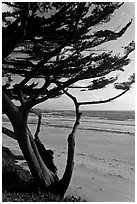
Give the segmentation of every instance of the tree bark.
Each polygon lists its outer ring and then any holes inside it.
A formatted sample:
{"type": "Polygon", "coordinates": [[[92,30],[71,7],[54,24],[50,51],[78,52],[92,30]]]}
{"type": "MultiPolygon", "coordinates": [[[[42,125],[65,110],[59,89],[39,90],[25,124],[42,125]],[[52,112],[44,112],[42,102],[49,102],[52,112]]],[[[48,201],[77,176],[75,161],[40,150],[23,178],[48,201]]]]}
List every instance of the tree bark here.
{"type": "MultiPolygon", "coordinates": [[[[61,180],[58,180],[58,179],[57,175],[50,171],[45,164],[41,156],[34,139],[28,127],[27,126],[27,119],[28,115],[27,111],[21,111],[16,107],[5,93],[3,93],[3,111],[8,117],[12,124],[14,131],[14,139],[17,139],[18,142],[21,150],[27,162],[31,172],[34,178],[37,182],[39,186],[44,192],[48,192],[49,191],[54,193],[62,197],[63,197],[66,191],[67,190],[71,179],[74,166],[74,162],[75,140],[75,134],[79,124],[81,114],[79,113],[78,106],[76,106],[76,120],[73,127],[72,131],[69,136],[68,139],[68,150],[67,163],[65,171],[61,180]]],[[[10,137],[12,131],[4,130],[6,134],[7,133],[10,137]]],[[[35,132],[39,131],[39,126],[38,125],[38,130],[35,132]]]]}
{"type": "Polygon", "coordinates": [[[74,97],[66,91],[64,90],[63,90],[66,95],[72,99],[75,105],[76,111],[76,117],[74,125],[71,133],[69,134],[68,139],[68,148],[67,163],[66,168],[64,174],[62,178],[59,182],[58,186],[58,191],[60,196],[63,197],[67,190],[70,183],[70,182],[72,175],[74,167],[74,160],[75,144],[75,135],[78,127],[80,123],[81,113],[79,111],[79,104],[77,102],[76,98],[74,97]]]}
{"type": "Polygon", "coordinates": [[[40,187],[46,191],[46,190],[50,190],[51,187],[52,189],[52,184],[55,183],[57,178],[56,177],[46,166],[41,158],[38,150],[34,140],[27,126],[27,113],[23,112],[23,113],[16,107],[5,93],[3,93],[3,112],[7,115],[13,126],[14,131],[17,140],[24,156],[27,162],[34,179],[36,179],[40,187]]]}

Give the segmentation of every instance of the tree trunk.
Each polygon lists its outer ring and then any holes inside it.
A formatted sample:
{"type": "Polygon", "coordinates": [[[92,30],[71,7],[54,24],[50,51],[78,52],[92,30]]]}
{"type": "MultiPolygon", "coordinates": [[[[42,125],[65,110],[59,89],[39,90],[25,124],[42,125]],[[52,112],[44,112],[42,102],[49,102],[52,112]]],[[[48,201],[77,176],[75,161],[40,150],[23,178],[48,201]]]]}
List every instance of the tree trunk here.
{"type": "Polygon", "coordinates": [[[34,179],[36,179],[38,183],[41,188],[49,191],[52,187],[52,184],[56,182],[57,181],[57,177],[48,169],[41,158],[38,150],[34,140],[27,126],[27,117],[24,116],[28,114],[21,113],[18,109],[12,102],[8,97],[7,95],[3,93],[3,102],[2,100],[3,106],[3,112],[7,115],[11,122],[12,123],[15,135],[24,156],[27,162],[34,179]]]}
{"type": "Polygon", "coordinates": [[[22,121],[20,128],[19,126],[19,131],[17,135],[19,145],[22,151],[27,162],[31,172],[33,176],[37,181],[41,188],[47,190],[45,189],[50,188],[55,181],[55,175],[50,171],[49,170],[45,165],[42,159],[41,158],[38,150],[34,140],[32,136],[30,131],[28,129],[23,123],[27,123],[24,121],[22,121]],[[24,126],[26,127],[23,127],[24,126]]]}
{"type": "Polygon", "coordinates": [[[54,193],[62,197],[63,197],[65,193],[68,188],[72,175],[74,164],[74,160],[75,140],[75,135],[77,128],[79,124],[80,116],[80,114],[77,114],[76,120],[73,128],[68,138],[68,152],[67,163],[65,171],[63,177],[59,181],[57,175],[50,171],[45,164],[40,155],[39,151],[31,133],[27,126],[27,113],[23,112],[20,111],[12,102],[8,97],[7,95],[3,93],[3,97],[2,101],[3,105],[3,112],[7,115],[11,122],[12,123],[15,135],[13,138],[15,139],[16,138],[19,144],[21,150],[27,162],[31,172],[34,178],[37,182],[39,186],[43,191],[47,192],[49,191],[54,193]]]}

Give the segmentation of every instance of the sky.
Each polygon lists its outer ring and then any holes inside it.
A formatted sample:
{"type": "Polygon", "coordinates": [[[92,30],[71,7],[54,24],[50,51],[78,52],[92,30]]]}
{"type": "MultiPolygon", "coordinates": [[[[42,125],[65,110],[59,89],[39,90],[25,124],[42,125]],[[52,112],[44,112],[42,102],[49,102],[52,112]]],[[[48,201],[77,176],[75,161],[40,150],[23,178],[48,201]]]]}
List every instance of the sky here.
{"type": "MultiPolygon", "coordinates": [[[[110,48],[108,49],[115,51],[113,52],[119,53],[121,49],[122,46],[127,46],[130,41],[135,40],[135,3],[133,2],[125,2],[123,6],[122,7],[115,11],[110,22],[100,27],[100,29],[109,29],[116,30],[117,28],[121,29],[124,26],[132,19],[133,19],[133,23],[132,24],[126,32],[120,39],[120,40],[109,43],[104,45],[104,48],[110,48]]],[[[81,109],[84,110],[134,110],[135,108],[135,85],[132,85],[132,89],[127,92],[126,94],[112,102],[103,104],[92,105],[82,106],[81,109]]],[[[77,101],[89,101],[102,100],[107,99],[116,95],[120,93],[122,91],[115,90],[112,85],[101,90],[89,91],[85,92],[81,92],[77,90],[73,91],[69,91],[79,100],[77,101]]],[[[56,110],[72,110],[74,109],[74,105],[72,100],[67,97],[68,96],[63,95],[61,98],[49,100],[37,106],[38,108],[56,110]]],[[[119,76],[120,76],[118,81],[126,81],[133,72],[135,72],[135,56],[132,52],[129,56],[131,60],[131,63],[125,68],[126,72],[119,72],[119,76]]],[[[84,85],[85,81],[84,80],[79,82],[79,85],[84,85]]],[[[118,73],[114,73],[113,76],[114,76],[118,73]]]]}

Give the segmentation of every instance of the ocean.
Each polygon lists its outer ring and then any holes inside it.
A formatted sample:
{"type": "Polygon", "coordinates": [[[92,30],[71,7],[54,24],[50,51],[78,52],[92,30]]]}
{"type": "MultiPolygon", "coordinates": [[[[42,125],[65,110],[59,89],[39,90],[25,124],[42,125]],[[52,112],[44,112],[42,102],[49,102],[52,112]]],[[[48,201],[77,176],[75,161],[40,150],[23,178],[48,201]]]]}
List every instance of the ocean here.
{"type": "MultiPolygon", "coordinates": [[[[128,134],[134,135],[135,131],[134,129],[135,123],[135,112],[133,111],[82,111],[81,124],[79,127],[79,129],[92,131],[96,131],[111,132],[119,134],[119,133],[128,134]]],[[[70,129],[72,128],[74,120],[75,120],[75,112],[73,111],[46,111],[42,113],[42,125],[46,125],[47,124],[51,127],[67,128],[70,129]],[[50,120],[50,123],[47,122],[47,120],[50,120]]],[[[29,123],[29,124],[33,124],[37,123],[37,116],[34,114],[30,114],[29,123]]]]}
{"type": "MultiPolygon", "coordinates": [[[[84,117],[90,118],[94,118],[110,120],[116,120],[121,121],[130,120],[134,120],[135,118],[135,111],[104,111],[98,110],[92,111],[89,110],[85,111],[81,111],[82,113],[82,118],[86,118],[84,117]]],[[[64,117],[75,117],[75,111],[71,111],[65,110],[59,111],[55,110],[57,111],[44,110],[46,111],[42,110],[44,111],[41,110],[41,111],[43,114],[43,116],[51,116],[55,117],[53,116],[64,117]]]]}

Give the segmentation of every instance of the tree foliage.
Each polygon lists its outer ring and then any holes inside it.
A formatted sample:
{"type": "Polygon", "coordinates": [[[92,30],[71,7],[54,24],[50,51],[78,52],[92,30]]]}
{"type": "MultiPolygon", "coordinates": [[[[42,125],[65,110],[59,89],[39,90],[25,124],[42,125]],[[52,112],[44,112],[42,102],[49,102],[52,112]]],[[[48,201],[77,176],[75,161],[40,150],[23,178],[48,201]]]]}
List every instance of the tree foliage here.
{"type": "MultiPolygon", "coordinates": [[[[14,52],[9,56],[3,60],[3,75],[6,76],[18,75],[22,77],[22,82],[11,87],[6,88],[6,92],[10,93],[14,99],[18,99],[18,91],[23,83],[24,85],[22,92],[25,102],[31,104],[31,100],[33,100],[33,105],[43,101],[49,98],[54,98],[62,93],[58,87],[49,85],[56,84],[56,81],[60,82],[63,88],[67,88],[80,80],[89,79],[93,79],[92,85],[86,86],[88,90],[98,89],[102,88],[111,83],[114,83],[117,78],[105,78],[110,72],[114,71],[123,70],[125,66],[129,64],[130,60],[128,56],[135,48],[134,42],[132,40],[124,49],[125,53],[122,57],[118,54],[114,54],[110,51],[97,50],[103,43],[118,39],[123,35],[131,24],[132,20],[125,25],[122,29],[116,32],[107,29],[105,30],[91,31],[96,27],[109,21],[110,21],[111,17],[115,10],[122,6],[122,3],[99,3],[95,2],[91,3],[69,3],[61,2],[57,3],[30,3],[30,9],[26,27],[26,34],[19,44],[15,46],[14,52]],[[44,78],[44,85],[39,88],[38,84],[29,81],[36,78],[39,79],[44,78]]],[[[20,31],[23,27],[21,23],[23,20],[21,10],[24,4],[18,3],[8,3],[8,6],[12,7],[12,13],[3,13],[3,20],[7,23],[7,16],[15,18],[14,22],[3,28],[3,37],[9,30],[13,29],[14,33],[20,31]]],[[[6,48],[3,45],[3,50],[6,48]]]]}

